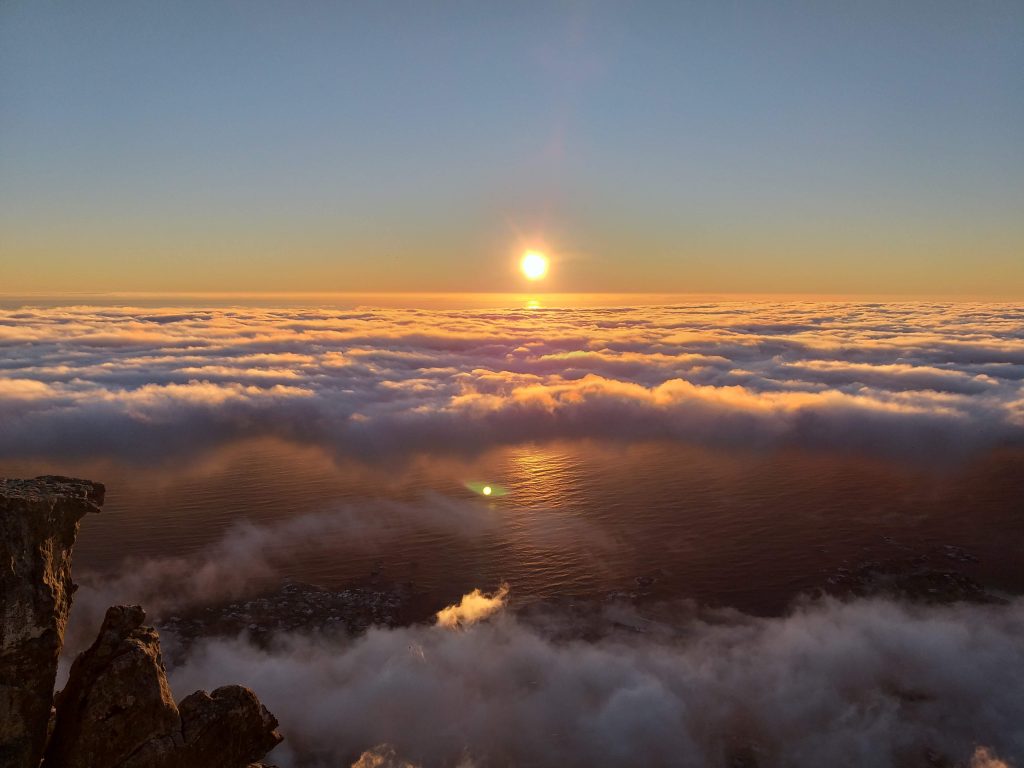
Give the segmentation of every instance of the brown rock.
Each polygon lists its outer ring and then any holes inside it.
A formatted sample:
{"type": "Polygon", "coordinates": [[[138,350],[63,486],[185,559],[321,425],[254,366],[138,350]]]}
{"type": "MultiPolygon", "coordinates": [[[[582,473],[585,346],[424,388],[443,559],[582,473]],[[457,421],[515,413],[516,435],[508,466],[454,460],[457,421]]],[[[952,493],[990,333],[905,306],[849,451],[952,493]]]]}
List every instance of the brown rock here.
{"type": "Polygon", "coordinates": [[[179,714],[167,682],[157,633],[152,627],[144,626],[145,614],[140,606],[116,606],[108,609],[97,640],[74,661],[66,687],[56,696],[56,717],[53,734],[46,752],[46,764],[66,768],[95,768],[120,765],[148,742],[180,729],[179,714]]]}
{"type": "Polygon", "coordinates": [[[200,690],[185,698],[179,706],[187,757],[185,764],[198,768],[228,766],[246,766],[262,757],[282,740],[276,729],[277,722],[250,689],[236,685],[219,687],[210,694],[200,690]]]}
{"type": "Polygon", "coordinates": [[[56,724],[46,755],[45,766],[71,768],[245,768],[281,741],[276,720],[249,689],[238,686],[221,687],[210,694],[199,691],[187,697],[177,707],[168,686],[157,633],[152,627],[144,626],[145,614],[139,606],[117,606],[109,608],[97,641],[74,661],[67,685],[56,699],[56,724]]]}
{"type": "Polygon", "coordinates": [[[0,667],[0,765],[11,768],[38,766],[45,744],[58,658],[61,649],[73,590],[70,572],[72,550],[81,517],[90,512],[98,512],[104,496],[103,484],[54,476],[45,476],[30,480],[0,479],[0,667]]]}
{"type": "Polygon", "coordinates": [[[73,663],[67,684],[57,697],[55,719],[50,718],[56,669],[74,589],[70,576],[71,554],[81,517],[103,504],[104,487],[97,483],[47,475],[33,480],[0,480],[0,606],[4,615],[0,630],[0,764],[5,768],[38,768],[45,751],[45,766],[55,768],[246,768],[281,741],[276,720],[249,689],[236,686],[220,687],[211,694],[196,692],[176,706],[168,685],[157,632],[144,624],[145,614],[138,605],[109,608],[96,642],[73,663]]]}

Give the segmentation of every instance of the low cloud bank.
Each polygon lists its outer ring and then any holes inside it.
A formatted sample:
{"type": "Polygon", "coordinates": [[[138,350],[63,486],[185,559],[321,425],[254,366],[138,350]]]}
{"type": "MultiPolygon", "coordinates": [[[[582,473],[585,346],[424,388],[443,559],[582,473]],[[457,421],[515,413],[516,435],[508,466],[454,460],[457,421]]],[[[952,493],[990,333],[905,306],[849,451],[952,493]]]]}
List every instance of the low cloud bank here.
{"type": "Polygon", "coordinates": [[[76,307],[0,311],[0,454],[110,454],[137,459],[196,449],[220,441],[271,435],[365,457],[424,449],[467,450],[500,442],[583,436],[622,439],[655,437],[729,445],[791,445],[919,456],[959,454],[1003,441],[1024,442],[1024,309],[1014,304],[723,303],[683,306],[469,311],[374,309],[351,311],[241,308],[200,310],[76,307]]]}
{"type": "Polygon", "coordinates": [[[1024,599],[1002,606],[918,607],[874,599],[847,603],[829,600],[805,604],[786,617],[763,619],[728,611],[698,613],[688,604],[678,605],[679,620],[668,624],[639,617],[625,607],[607,608],[606,630],[598,640],[565,639],[566,617],[523,620],[502,612],[453,633],[442,626],[375,629],[352,641],[293,635],[280,637],[269,647],[257,647],[245,638],[212,640],[200,645],[170,674],[175,691],[191,690],[227,678],[247,681],[279,718],[287,741],[270,757],[284,766],[634,766],[925,766],[936,754],[978,768],[1018,764],[1024,755],[1024,599]]]}

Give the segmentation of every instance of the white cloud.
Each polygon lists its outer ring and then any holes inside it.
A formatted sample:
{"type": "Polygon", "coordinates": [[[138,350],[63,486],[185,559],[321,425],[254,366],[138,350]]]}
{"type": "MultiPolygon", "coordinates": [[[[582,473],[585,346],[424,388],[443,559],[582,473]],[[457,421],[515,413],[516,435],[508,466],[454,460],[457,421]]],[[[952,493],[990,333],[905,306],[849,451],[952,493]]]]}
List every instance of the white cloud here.
{"type": "Polygon", "coordinates": [[[754,618],[731,611],[701,612],[686,604],[674,606],[672,623],[653,621],[624,607],[606,607],[598,640],[566,636],[567,615],[522,620],[502,613],[455,633],[428,626],[372,630],[352,641],[292,635],[259,647],[242,638],[211,640],[197,648],[170,676],[176,691],[188,691],[227,679],[245,680],[280,720],[287,741],[270,757],[284,766],[334,766],[380,759],[382,765],[453,765],[471,760],[478,765],[586,766],[730,766],[746,752],[762,767],[877,766],[925,765],[929,750],[965,765],[998,766],[1024,758],[1024,644],[1024,601],[998,606],[915,607],[875,600],[846,603],[827,601],[806,604],[781,618],[754,618]]]}
{"type": "Polygon", "coordinates": [[[0,454],[111,453],[137,458],[251,436],[272,435],[366,456],[422,449],[469,449],[489,443],[580,436],[620,439],[647,437],[746,445],[783,444],[928,457],[959,454],[996,443],[1024,440],[1024,311],[1012,305],[725,303],[689,306],[600,309],[451,311],[398,309],[343,311],[242,308],[199,310],[78,307],[0,311],[0,454]]]}
{"type": "Polygon", "coordinates": [[[475,589],[471,592],[463,596],[458,604],[448,606],[437,612],[436,617],[437,626],[453,629],[468,627],[490,617],[502,609],[506,603],[509,591],[508,584],[502,584],[498,590],[490,594],[483,593],[480,589],[475,589]]]}

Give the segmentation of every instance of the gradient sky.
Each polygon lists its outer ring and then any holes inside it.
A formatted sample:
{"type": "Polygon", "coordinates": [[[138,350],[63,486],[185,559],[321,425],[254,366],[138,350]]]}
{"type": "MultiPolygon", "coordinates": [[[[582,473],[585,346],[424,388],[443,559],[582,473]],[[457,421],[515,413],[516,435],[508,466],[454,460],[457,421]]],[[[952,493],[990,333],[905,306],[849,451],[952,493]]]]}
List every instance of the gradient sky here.
{"type": "Polygon", "coordinates": [[[0,291],[522,290],[513,262],[522,246],[545,245],[556,260],[545,289],[567,291],[693,291],[958,294],[1024,297],[1024,3],[751,3],[99,2],[87,3],[0,1],[0,291]]]}

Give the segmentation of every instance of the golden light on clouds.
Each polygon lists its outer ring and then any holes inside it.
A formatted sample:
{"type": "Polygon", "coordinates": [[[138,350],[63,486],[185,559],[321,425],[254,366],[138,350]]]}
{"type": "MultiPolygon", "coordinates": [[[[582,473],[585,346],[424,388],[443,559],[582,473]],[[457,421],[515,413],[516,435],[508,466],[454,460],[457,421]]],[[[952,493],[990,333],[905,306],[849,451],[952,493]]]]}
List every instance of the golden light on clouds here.
{"type": "Polygon", "coordinates": [[[523,255],[520,262],[520,268],[525,277],[529,280],[536,281],[543,279],[547,274],[549,266],[549,259],[544,253],[534,250],[526,250],[523,255]]]}

